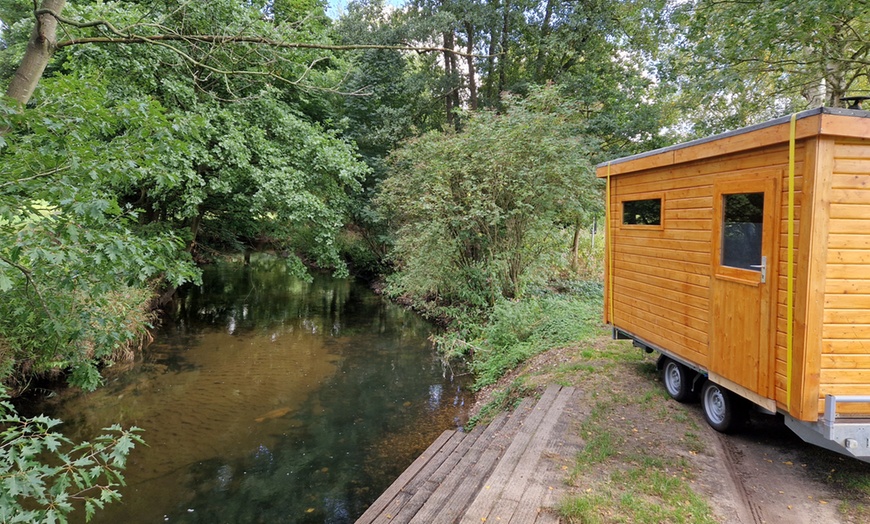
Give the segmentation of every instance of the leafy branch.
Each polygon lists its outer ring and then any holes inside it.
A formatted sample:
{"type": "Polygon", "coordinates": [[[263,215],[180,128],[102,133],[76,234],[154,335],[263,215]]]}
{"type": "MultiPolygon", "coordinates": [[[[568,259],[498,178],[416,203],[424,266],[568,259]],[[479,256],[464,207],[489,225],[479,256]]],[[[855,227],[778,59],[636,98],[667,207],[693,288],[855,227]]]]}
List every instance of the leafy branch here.
{"type": "Polygon", "coordinates": [[[49,177],[69,169],[69,165],[63,165],[42,173],[38,173],[34,175],[27,177],[13,180],[5,182],[0,185],[0,189],[10,186],[15,186],[20,184],[24,182],[27,182],[41,178],[49,177]]]}
{"type": "Polygon", "coordinates": [[[74,510],[73,501],[84,502],[86,520],[90,520],[97,508],[103,508],[105,504],[119,499],[121,495],[115,489],[125,484],[122,471],[125,467],[127,457],[137,444],[144,444],[139,427],[124,429],[117,425],[102,429],[106,432],[91,442],[76,443],[53,429],[62,421],[41,415],[30,418],[20,416],[8,401],[5,390],[0,387],[0,483],[0,521],[66,522],[68,514],[74,510]]]}
{"type": "Polygon", "coordinates": [[[34,15],[38,21],[42,16],[50,16],[62,25],[82,29],[98,29],[106,32],[107,36],[72,37],[67,32],[68,39],[54,44],[53,49],[58,50],[70,46],[92,44],[104,45],[131,44],[148,44],[165,48],[192,65],[215,74],[225,76],[252,76],[269,78],[292,86],[308,88],[351,96],[358,96],[366,94],[361,90],[346,92],[339,89],[346,78],[331,87],[316,87],[306,84],[305,80],[314,68],[323,58],[313,59],[297,78],[293,79],[272,71],[250,70],[232,70],[215,66],[198,59],[174,43],[185,43],[193,48],[205,44],[218,46],[235,45],[252,45],[280,49],[316,50],[336,52],[364,50],[380,50],[403,51],[422,53],[450,53],[464,57],[485,57],[489,55],[476,55],[442,47],[431,46],[365,44],[347,44],[341,45],[306,42],[293,42],[256,35],[236,34],[229,35],[207,34],[180,34],[160,24],[136,24],[120,29],[106,19],[79,21],[64,17],[57,11],[46,8],[41,8],[34,11],[34,15]],[[137,34],[136,29],[145,27],[160,32],[159,34],[137,34]]]}
{"type": "Polygon", "coordinates": [[[372,44],[346,44],[340,45],[303,42],[291,42],[259,36],[245,35],[182,34],[174,33],[150,35],[139,35],[132,33],[131,28],[119,29],[107,20],[97,20],[80,22],[66,18],[49,9],[38,9],[33,13],[38,17],[42,15],[50,15],[60,23],[81,29],[102,27],[115,36],[71,38],[57,43],[55,48],[60,49],[68,46],[86,44],[133,44],[178,41],[190,43],[229,44],[255,44],[284,49],[311,49],[331,51],[378,50],[411,51],[421,53],[435,52],[440,53],[448,53],[463,57],[486,58],[490,56],[463,52],[459,50],[435,46],[394,45],[372,44]]]}
{"type": "MultiPolygon", "coordinates": [[[[5,257],[0,256],[0,261],[6,264],[22,273],[28,285],[32,288],[38,299],[42,308],[51,321],[56,321],[55,317],[41,293],[33,278],[32,271],[25,267],[5,257]]],[[[0,286],[1,289],[4,286],[0,286]]]]}

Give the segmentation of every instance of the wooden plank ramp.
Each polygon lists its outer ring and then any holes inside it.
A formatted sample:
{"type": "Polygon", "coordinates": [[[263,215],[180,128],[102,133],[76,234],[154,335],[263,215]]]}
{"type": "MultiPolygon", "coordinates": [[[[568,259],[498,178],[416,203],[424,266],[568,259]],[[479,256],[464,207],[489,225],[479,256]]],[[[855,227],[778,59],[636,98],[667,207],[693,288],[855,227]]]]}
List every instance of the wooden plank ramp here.
{"type": "Polygon", "coordinates": [[[582,393],[574,388],[554,385],[548,387],[538,401],[525,398],[512,413],[503,413],[485,427],[478,427],[469,433],[453,430],[446,431],[402,473],[399,477],[368,509],[356,522],[360,524],[390,523],[439,524],[494,522],[528,524],[547,524],[560,522],[554,508],[574,457],[581,445],[576,424],[578,411],[583,410],[582,393]]]}

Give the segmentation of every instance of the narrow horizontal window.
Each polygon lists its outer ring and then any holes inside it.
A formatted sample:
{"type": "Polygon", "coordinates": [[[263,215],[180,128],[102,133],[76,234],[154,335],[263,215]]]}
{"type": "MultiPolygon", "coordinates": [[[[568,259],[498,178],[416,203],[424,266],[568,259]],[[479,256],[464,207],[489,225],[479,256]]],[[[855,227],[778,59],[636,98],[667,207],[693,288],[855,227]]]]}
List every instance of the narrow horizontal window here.
{"type": "Polygon", "coordinates": [[[662,201],[661,197],[660,198],[650,199],[627,201],[623,201],[623,225],[661,225],[662,201]]]}

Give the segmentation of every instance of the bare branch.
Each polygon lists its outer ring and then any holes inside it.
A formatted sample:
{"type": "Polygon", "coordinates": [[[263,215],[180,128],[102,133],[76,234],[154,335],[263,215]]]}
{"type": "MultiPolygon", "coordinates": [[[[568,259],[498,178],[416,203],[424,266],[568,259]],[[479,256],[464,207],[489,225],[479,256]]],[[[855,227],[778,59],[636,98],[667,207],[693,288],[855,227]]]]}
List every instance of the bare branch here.
{"type": "Polygon", "coordinates": [[[465,57],[486,58],[490,55],[469,54],[458,50],[431,46],[393,45],[367,44],[354,44],[340,45],[302,42],[288,42],[253,36],[197,35],[160,34],[151,36],[97,37],[74,38],[58,43],[56,47],[58,49],[74,45],[91,44],[130,44],[153,43],[171,41],[195,42],[217,44],[241,44],[245,43],[256,44],[285,49],[311,49],[333,51],[374,50],[412,51],[420,53],[437,52],[445,52],[465,57]]]}

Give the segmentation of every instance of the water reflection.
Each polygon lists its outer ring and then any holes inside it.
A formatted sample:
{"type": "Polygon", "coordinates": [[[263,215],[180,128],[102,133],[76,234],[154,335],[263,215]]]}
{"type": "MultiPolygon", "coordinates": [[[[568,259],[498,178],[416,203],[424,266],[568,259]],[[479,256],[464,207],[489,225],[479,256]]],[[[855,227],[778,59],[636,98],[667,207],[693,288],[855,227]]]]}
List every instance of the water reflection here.
{"type": "Polygon", "coordinates": [[[466,413],[467,390],[442,364],[426,340],[432,327],[413,315],[386,302],[352,281],[318,277],[310,284],[288,277],[279,259],[261,259],[247,268],[229,263],[207,269],[202,287],[188,289],[177,303],[173,318],[161,329],[139,365],[96,393],[65,400],[50,407],[54,415],[65,420],[67,434],[88,439],[101,427],[116,422],[143,427],[149,447],[136,450],[130,460],[122,505],[110,506],[95,522],[352,522],[442,430],[463,424],[466,413]]]}

